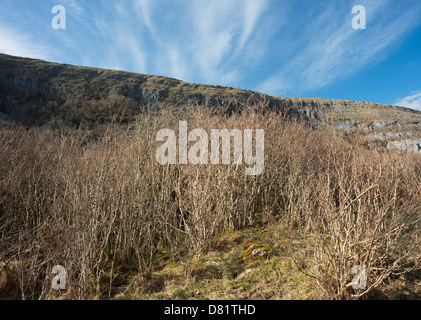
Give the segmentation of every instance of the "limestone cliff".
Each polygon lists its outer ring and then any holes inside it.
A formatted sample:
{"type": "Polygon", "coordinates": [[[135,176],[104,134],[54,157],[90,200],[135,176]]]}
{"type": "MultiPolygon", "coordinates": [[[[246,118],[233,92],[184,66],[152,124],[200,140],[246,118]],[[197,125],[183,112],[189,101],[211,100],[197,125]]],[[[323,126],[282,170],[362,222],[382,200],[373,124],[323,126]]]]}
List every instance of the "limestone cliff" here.
{"type": "MultiPolygon", "coordinates": [[[[236,88],[189,83],[166,77],[60,64],[43,61],[0,54],[0,120],[11,120],[27,123],[43,123],[55,118],[61,119],[70,124],[77,125],[82,121],[87,121],[93,124],[109,119],[117,112],[122,112],[129,119],[137,114],[142,107],[174,105],[175,106],[190,103],[211,106],[221,106],[228,109],[234,106],[239,107],[250,99],[266,100],[269,108],[284,108],[292,115],[300,119],[310,121],[317,125],[330,124],[346,130],[358,127],[374,131],[385,128],[395,128],[399,126],[421,126],[421,112],[401,107],[374,103],[327,99],[301,99],[273,97],[251,91],[236,88]]],[[[417,137],[411,137],[417,141],[417,137]]]]}

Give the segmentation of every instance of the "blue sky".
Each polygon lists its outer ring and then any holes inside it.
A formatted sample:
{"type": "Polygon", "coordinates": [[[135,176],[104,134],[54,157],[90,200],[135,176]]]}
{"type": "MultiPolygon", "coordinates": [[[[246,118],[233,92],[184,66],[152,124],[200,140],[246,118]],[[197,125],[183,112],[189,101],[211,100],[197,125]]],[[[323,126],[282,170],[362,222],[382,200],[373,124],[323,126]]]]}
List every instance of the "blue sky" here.
{"type": "Polygon", "coordinates": [[[56,62],[168,76],[190,82],[233,86],[262,92],[277,96],[300,97],[313,97],[358,100],[401,105],[421,110],[421,0],[168,0],[0,0],[0,52],[20,56],[43,59],[56,62]],[[354,5],[363,5],[368,13],[366,30],[353,30],[352,25],[352,9],[354,5]],[[51,12],[54,5],[63,5],[66,10],[66,30],[53,30],[51,23],[55,15],[51,12]]]}

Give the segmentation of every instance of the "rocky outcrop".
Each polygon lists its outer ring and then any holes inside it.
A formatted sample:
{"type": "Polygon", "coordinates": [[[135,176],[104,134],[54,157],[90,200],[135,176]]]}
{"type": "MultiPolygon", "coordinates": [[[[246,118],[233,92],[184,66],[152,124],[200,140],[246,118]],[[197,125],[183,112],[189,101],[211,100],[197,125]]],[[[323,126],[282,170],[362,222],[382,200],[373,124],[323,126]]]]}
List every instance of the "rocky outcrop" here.
{"type": "Polygon", "coordinates": [[[421,154],[421,139],[419,140],[408,140],[394,141],[388,142],[387,147],[389,149],[395,149],[412,152],[419,153],[421,154]]]}
{"type": "Polygon", "coordinates": [[[381,133],[377,133],[370,135],[367,136],[367,138],[374,140],[380,140],[395,139],[399,139],[405,137],[411,137],[415,136],[415,134],[411,132],[385,132],[381,133]]]}
{"type": "Polygon", "coordinates": [[[123,114],[126,119],[133,118],[143,107],[196,104],[212,107],[219,106],[230,112],[241,107],[250,102],[264,101],[269,109],[284,110],[289,115],[316,125],[331,125],[343,130],[359,128],[369,130],[406,125],[421,125],[421,112],[402,107],[365,102],[325,99],[298,98],[300,99],[274,97],[238,88],[189,83],[175,79],[157,76],[61,64],[0,54],[0,121],[11,120],[30,123],[43,123],[57,118],[77,127],[82,123],[87,123],[91,127],[110,120],[117,113],[123,114]]]}

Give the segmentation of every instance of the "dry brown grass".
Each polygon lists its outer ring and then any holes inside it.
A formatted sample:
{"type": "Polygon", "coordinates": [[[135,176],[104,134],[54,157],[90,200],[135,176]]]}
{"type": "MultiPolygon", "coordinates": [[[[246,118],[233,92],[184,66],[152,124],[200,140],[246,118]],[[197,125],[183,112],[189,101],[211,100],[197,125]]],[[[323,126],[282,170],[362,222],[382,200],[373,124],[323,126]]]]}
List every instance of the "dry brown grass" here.
{"type": "Polygon", "coordinates": [[[66,268],[68,275],[65,297],[69,299],[111,298],[117,270],[133,270],[148,280],[159,266],[159,256],[166,255],[182,264],[188,277],[192,276],[194,262],[211,250],[216,238],[225,232],[238,230],[257,222],[288,227],[309,237],[311,246],[305,255],[290,252],[302,272],[315,279],[323,298],[350,298],[352,294],[362,298],[394,274],[407,273],[420,267],[421,158],[416,155],[395,153],[384,150],[368,150],[355,139],[346,141],[334,130],[318,131],[271,111],[264,111],[264,104],[248,107],[228,117],[219,112],[193,106],[146,112],[139,117],[134,126],[102,125],[93,131],[71,131],[43,128],[4,127],[0,132],[0,261],[5,265],[20,266],[7,269],[9,274],[14,270],[17,287],[10,289],[10,282],[0,290],[3,295],[12,292],[23,299],[44,299],[58,297],[51,288],[52,266],[61,264],[66,268]],[[158,165],[155,156],[158,144],[155,140],[156,133],[163,128],[177,129],[179,120],[187,120],[190,128],[265,129],[265,172],[260,176],[245,176],[245,166],[228,165],[158,165]],[[367,266],[368,290],[353,293],[347,285],[352,278],[350,267],[360,264],[367,266]]]}

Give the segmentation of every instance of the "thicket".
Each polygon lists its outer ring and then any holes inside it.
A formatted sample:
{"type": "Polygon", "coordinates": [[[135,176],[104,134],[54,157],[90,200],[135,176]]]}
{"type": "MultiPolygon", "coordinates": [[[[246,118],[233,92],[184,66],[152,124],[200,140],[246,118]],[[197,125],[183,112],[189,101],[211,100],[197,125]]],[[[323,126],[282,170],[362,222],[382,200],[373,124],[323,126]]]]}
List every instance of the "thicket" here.
{"type": "Polygon", "coordinates": [[[263,104],[249,106],[228,116],[225,112],[192,106],[144,112],[131,124],[101,124],[94,130],[66,130],[58,128],[9,126],[0,129],[0,294],[2,298],[45,299],[55,296],[51,284],[53,266],[62,265],[67,269],[67,296],[78,300],[104,296],[103,280],[108,278],[107,289],[113,286],[113,274],[118,266],[130,266],[147,279],[157,267],[158,256],[165,253],[189,268],[195,259],[212,249],[213,239],[228,231],[241,229],[258,221],[298,230],[312,240],[311,258],[291,252],[297,270],[313,278],[323,299],[343,299],[364,296],[392,275],[406,273],[420,268],[421,161],[419,155],[371,148],[359,140],[330,129],[320,130],[287,118],[282,113],[267,110],[263,104]],[[265,129],[265,172],[259,176],[245,176],[245,165],[158,165],[155,156],[159,144],[155,138],[160,129],[169,128],[177,132],[179,120],[188,121],[189,128],[216,129],[265,129]],[[354,265],[366,266],[367,290],[354,291],[349,285],[354,275],[349,272],[354,265]]]}

